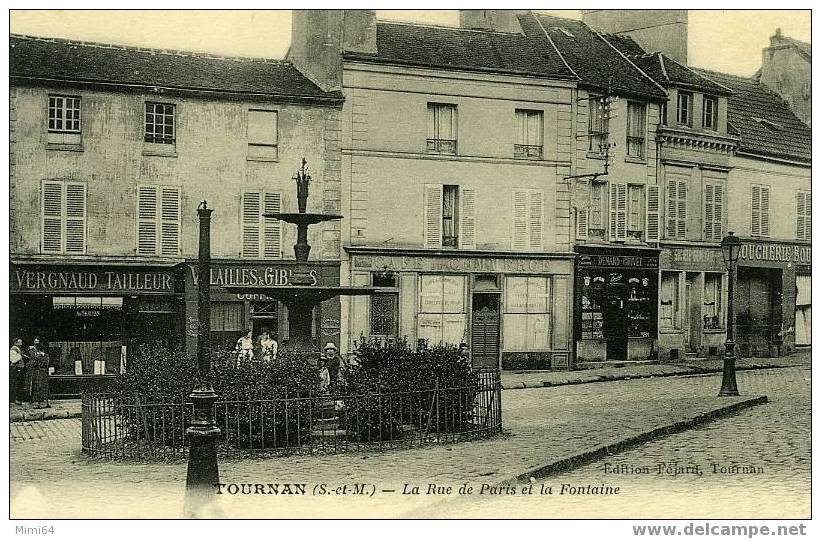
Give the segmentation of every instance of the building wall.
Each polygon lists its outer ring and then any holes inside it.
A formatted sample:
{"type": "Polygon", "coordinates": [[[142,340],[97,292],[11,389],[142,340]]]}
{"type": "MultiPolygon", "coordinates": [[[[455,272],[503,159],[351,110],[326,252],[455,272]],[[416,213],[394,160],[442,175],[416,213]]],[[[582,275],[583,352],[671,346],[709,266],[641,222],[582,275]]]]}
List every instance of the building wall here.
{"type": "Polygon", "coordinates": [[[597,31],[608,33],[626,34],[634,39],[648,52],[660,51],[683,64],[687,64],[688,14],[687,10],[661,10],[618,9],[620,10],[583,10],[583,21],[597,31]]]}
{"type": "Polygon", "coordinates": [[[798,118],[807,124],[811,126],[811,61],[804,56],[792,44],[782,42],[778,36],[772,36],[771,41],[771,46],[764,49],[762,55],[761,82],[780,95],[787,103],[798,118]]]}
{"type": "MultiPolygon", "coordinates": [[[[23,86],[10,88],[13,114],[11,189],[11,251],[15,256],[40,254],[40,201],[41,181],[67,179],[87,182],[87,257],[136,257],[136,185],[146,183],[181,187],[181,258],[197,257],[198,229],[196,207],[203,199],[215,210],[212,219],[212,256],[216,258],[239,258],[241,249],[240,204],[242,190],[277,190],[283,193],[283,211],[296,211],[295,186],[291,179],[304,156],[314,177],[308,211],[338,211],[341,195],[339,185],[339,113],[338,109],[267,102],[220,101],[158,94],[149,95],[74,88],[68,89],[23,86]],[[47,108],[49,95],[82,96],[82,151],[49,148],[47,142],[47,108]],[[148,155],[143,141],[145,101],[176,104],[176,150],[173,156],[148,155]],[[278,110],[278,159],[274,163],[247,160],[247,127],[248,109],[278,110]]],[[[314,247],[312,257],[338,258],[338,223],[312,227],[309,240],[314,247]]],[[[293,258],[291,246],[296,241],[294,228],[283,226],[283,257],[293,258]]]]}

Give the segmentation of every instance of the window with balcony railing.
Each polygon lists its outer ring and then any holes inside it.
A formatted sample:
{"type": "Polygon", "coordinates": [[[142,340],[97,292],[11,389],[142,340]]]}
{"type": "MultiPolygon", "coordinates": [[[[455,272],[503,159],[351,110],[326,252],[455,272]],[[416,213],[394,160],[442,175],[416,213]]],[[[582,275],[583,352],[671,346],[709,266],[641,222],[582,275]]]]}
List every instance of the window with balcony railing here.
{"type": "Polygon", "coordinates": [[[628,102],[627,133],[627,155],[639,159],[644,159],[645,155],[646,137],[646,107],[644,103],[632,102],[628,102]]]}
{"type": "Polygon", "coordinates": [[[514,159],[532,159],[539,160],[543,158],[543,112],[531,110],[516,110],[516,141],[514,145],[514,159]]]}
{"type": "Polygon", "coordinates": [[[427,149],[427,153],[448,154],[455,155],[457,152],[457,116],[456,105],[450,104],[428,103],[428,126],[427,149]]]}

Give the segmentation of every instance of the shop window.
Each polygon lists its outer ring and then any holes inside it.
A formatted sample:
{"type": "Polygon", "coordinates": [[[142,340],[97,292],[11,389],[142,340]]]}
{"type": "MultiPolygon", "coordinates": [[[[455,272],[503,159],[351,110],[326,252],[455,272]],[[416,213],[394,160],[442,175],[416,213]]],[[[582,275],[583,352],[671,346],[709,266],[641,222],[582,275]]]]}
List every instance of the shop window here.
{"type": "Polygon", "coordinates": [[[56,297],[52,298],[52,310],[49,318],[51,338],[48,344],[50,360],[50,366],[54,367],[54,374],[75,375],[92,375],[115,374],[125,367],[124,343],[122,339],[124,324],[122,308],[123,304],[123,297],[56,297]]]}
{"type": "Polygon", "coordinates": [[[276,259],[282,257],[281,240],[281,224],[279,220],[264,215],[281,211],[281,194],[277,192],[246,192],[242,194],[241,220],[242,224],[242,258],[253,258],[276,259]]]}
{"type": "MultiPolygon", "coordinates": [[[[383,337],[396,337],[398,333],[398,292],[375,293],[371,298],[370,327],[372,336],[383,337]]],[[[397,278],[395,274],[374,274],[372,280],[373,286],[380,287],[397,288],[397,278]]]]}
{"type": "Polygon", "coordinates": [[[603,310],[602,306],[605,299],[605,295],[606,285],[604,276],[600,276],[584,275],[582,279],[581,302],[581,339],[603,339],[603,310]]]}
{"type": "Polygon", "coordinates": [[[751,185],[751,236],[768,237],[770,233],[769,228],[769,208],[770,190],[769,186],[757,185],[751,185]]]}
{"type": "Polygon", "coordinates": [[[457,107],[453,104],[428,103],[428,126],[427,149],[427,153],[446,154],[456,155],[457,151],[457,107]]]}
{"type": "Polygon", "coordinates": [[[652,293],[653,287],[649,277],[628,277],[627,282],[628,286],[627,291],[626,307],[628,328],[628,337],[650,337],[653,324],[651,317],[652,312],[651,303],[654,299],[652,293]]]}
{"type": "Polygon", "coordinates": [[[514,145],[514,158],[519,159],[533,159],[538,160],[543,158],[543,111],[521,110],[515,110],[516,122],[516,141],[514,145]]]}
{"type": "Polygon", "coordinates": [[[234,350],[237,340],[247,332],[245,317],[245,303],[241,301],[224,302],[214,301],[211,304],[211,344],[214,350],[234,350]]]}
{"type": "Polygon", "coordinates": [[[538,251],[542,249],[543,241],[543,218],[544,194],[542,190],[528,189],[513,189],[513,235],[512,242],[514,250],[521,250],[538,251]]]}
{"type": "Polygon", "coordinates": [[[466,308],[465,295],[466,277],[458,275],[421,275],[420,280],[420,305],[418,319],[418,339],[427,339],[431,346],[441,342],[458,344],[466,338],[466,308]]]}
{"type": "Polygon", "coordinates": [[[811,212],[811,193],[800,191],[796,193],[796,239],[810,240],[812,231],[811,212]]]}
{"type": "Polygon", "coordinates": [[[144,139],[146,143],[161,144],[166,144],[171,145],[175,144],[175,105],[171,104],[145,102],[145,132],[144,139]]]}
{"type": "Polygon", "coordinates": [[[709,241],[720,242],[723,237],[724,195],[724,184],[705,182],[704,203],[704,237],[705,241],[709,241]]]}
{"type": "Polygon", "coordinates": [[[180,188],[176,187],[152,186],[138,186],[137,229],[137,253],[143,255],[151,255],[178,256],[180,251],[180,188]]]}
{"type": "Polygon", "coordinates": [[[424,189],[423,213],[424,219],[423,229],[425,247],[432,248],[450,247],[454,248],[471,249],[475,248],[475,190],[453,185],[447,185],[425,184],[424,189]]]}
{"type": "Polygon", "coordinates": [[[627,119],[627,155],[639,159],[644,159],[645,155],[646,139],[646,104],[637,102],[628,102],[627,110],[628,114],[627,119]]]}
{"type": "Polygon", "coordinates": [[[81,254],[86,252],[86,207],[87,188],[86,183],[54,181],[44,181],[42,185],[41,214],[42,235],[41,240],[41,252],[46,253],[70,253],[81,254]]]}
{"type": "Polygon", "coordinates": [[[703,308],[702,312],[704,329],[718,329],[724,327],[724,321],[722,297],[723,274],[717,273],[705,273],[704,282],[703,308]]]}
{"type": "Polygon", "coordinates": [[[506,351],[533,351],[548,350],[550,346],[550,317],[551,293],[550,278],[543,277],[509,276],[505,280],[505,304],[503,321],[504,333],[504,347],[506,351]]]}
{"type": "Polygon", "coordinates": [[[247,156],[248,160],[269,161],[276,161],[278,158],[278,111],[250,109],[248,113],[248,118],[247,135],[248,143],[247,156]]]}
{"type": "Polygon", "coordinates": [[[662,272],[661,279],[659,318],[661,328],[680,328],[680,318],[679,307],[680,303],[679,292],[679,273],[675,272],[662,272]]]}
{"type": "Polygon", "coordinates": [[[78,96],[66,96],[50,95],[48,98],[48,144],[66,144],[77,145],[81,143],[81,98],[78,96]]]}
{"type": "Polygon", "coordinates": [[[590,97],[588,102],[589,106],[589,123],[588,130],[589,144],[588,151],[593,154],[600,155],[605,154],[608,141],[608,133],[609,127],[606,98],[600,96],[590,97]]]}

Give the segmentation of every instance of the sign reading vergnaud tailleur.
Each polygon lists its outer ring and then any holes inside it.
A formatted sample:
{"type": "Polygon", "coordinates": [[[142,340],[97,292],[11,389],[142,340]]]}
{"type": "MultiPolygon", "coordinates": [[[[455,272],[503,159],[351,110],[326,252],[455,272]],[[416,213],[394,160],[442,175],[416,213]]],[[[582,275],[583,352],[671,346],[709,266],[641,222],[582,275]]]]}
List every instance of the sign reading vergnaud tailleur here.
{"type": "Polygon", "coordinates": [[[10,274],[10,293],[79,293],[166,294],[174,293],[174,278],[172,269],[109,268],[90,266],[34,266],[28,267],[12,266],[10,274]]]}
{"type": "MultiPolygon", "coordinates": [[[[298,285],[303,286],[317,286],[322,278],[319,266],[298,267],[294,265],[233,265],[215,266],[210,269],[210,285],[217,287],[240,286],[248,286],[273,287],[298,285]]],[[[199,286],[199,277],[196,265],[190,265],[189,270],[194,286],[199,286]]]]}

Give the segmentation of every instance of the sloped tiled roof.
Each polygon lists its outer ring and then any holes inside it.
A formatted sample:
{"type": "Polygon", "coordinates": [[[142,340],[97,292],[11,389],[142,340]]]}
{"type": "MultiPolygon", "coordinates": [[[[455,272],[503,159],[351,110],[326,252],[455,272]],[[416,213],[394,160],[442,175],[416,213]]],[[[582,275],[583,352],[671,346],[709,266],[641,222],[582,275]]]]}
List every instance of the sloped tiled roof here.
{"type": "Polygon", "coordinates": [[[781,97],[754,79],[699,69],[693,69],[703,76],[731,89],[733,93],[728,99],[728,119],[729,129],[740,136],[739,150],[753,154],[800,161],[808,163],[811,161],[811,129],[798,119],[781,97]]]}
{"type": "Polygon", "coordinates": [[[176,51],[167,51],[56,39],[13,35],[10,39],[10,74],[12,78],[44,80],[59,82],[127,85],[236,94],[249,94],[296,99],[341,100],[341,93],[323,91],[287,61],[244,58],[232,58],[176,51]]]}
{"type": "MultiPolygon", "coordinates": [[[[568,80],[577,79],[563,62],[554,49],[542,46],[540,42],[522,34],[457,28],[377,21],[377,54],[346,52],[344,58],[412,66],[537,76],[568,80]]],[[[527,19],[531,15],[522,15],[519,19],[527,19]]]]}
{"type": "Polygon", "coordinates": [[[659,52],[630,57],[631,60],[650,76],[665,87],[670,86],[701,91],[705,93],[716,95],[729,95],[733,92],[728,88],[718,84],[659,52]]]}
{"type": "Polygon", "coordinates": [[[594,32],[581,21],[539,14],[538,19],[542,26],[558,49],[564,59],[580,78],[583,85],[605,91],[609,88],[612,92],[666,99],[666,92],[648,76],[622,54],[610,40],[617,40],[619,36],[605,35],[594,32]]]}

